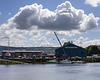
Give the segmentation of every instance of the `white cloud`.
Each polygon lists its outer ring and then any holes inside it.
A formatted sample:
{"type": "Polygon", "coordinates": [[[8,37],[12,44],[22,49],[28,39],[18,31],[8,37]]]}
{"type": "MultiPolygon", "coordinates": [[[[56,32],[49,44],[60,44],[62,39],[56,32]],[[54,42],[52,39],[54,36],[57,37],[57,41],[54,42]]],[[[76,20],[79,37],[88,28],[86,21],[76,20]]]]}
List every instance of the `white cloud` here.
{"type": "Polygon", "coordinates": [[[100,45],[100,39],[89,40],[89,38],[88,37],[84,38],[85,37],[80,37],[77,39],[72,39],[74,40],[74,44],[76,44],[76,45],[84,47],[84,48],[91,45],[100,45]]]}
{"type": "Polygon", "coordinates": [[[7,46],[9,44],[7,44],[8,42],[8,38],[10,38],[10,46],[20,46],[25,45],[25,40],[26,42],[25,38],[26,40],[25,34],[26,36],[26,31],[22,31],[21,29],[21,31],[17,29],[8,29],[10,28],[6,29],[4,26],[4,28],[0,28],[0,40],[3,40],[1,41],[0,41],[0,45],[7,46]]]}
{"type": "Polygon", "coordinates": [[[54,43],[52,43],[47,40],[43,41],[40,45],[42,47],[50,47],[55,46],[54,43]]]}
{"type": "Polygon", "coordinates": [[[63,45],[66,41],[67,43],[67,39],[63,38],[60,40],[63,45]]]}
{"type": "Polygon", "coordinates": [[[1,11],[0,13],[0,17],[2,15],[1,11]]]}
{"type": "Polygon", "coordinates": [[[85,0],[85,4],[88,4],[94,7],[98,7],[100,4],[100,0],[85,0]]]}
{"type": "Polygon", "coordinates": [[[97,30],[96,31],[96,32],[100,32],[100,29],[99,29],[97,30]]]}
{"type": "Polygon", "coordinates": [[[73,39],[75,40],[75,44],[79,45],[83,44],[84,41],[88,40],[87,36],[86,38],[85,38],[81,36],[82,37],[77,38],[79,39],[73,39]]]}
{"type": "MultiPolygon", "coordinates": [[[[0,26],[0,38],[6,37],[10,37],[11,39],[11,46],[27,46],[27,41],[29,41],[29,43],[33,43],[28,46],[30,46],[49,46],[55,46],[50,40],[45,37],[45,36],[53,34],[54,36],[54,32],[52,31],[56,31],[57,35],[61,35],[62,36],[64,35],[69,36],[73,36],[77,34],[80,34],[87,31],[97,27],[98,25],[98,21],[99,19],[92,14],[86,15],[84,11],[80,9],[75,9],[68,0],[66,2],[59,5],[57,7],[55,11],[51,11],[47,9],[43,9],[43,6],[41,5],[36,4],[28,5],[19,9],[18,13],[16,13],[13,17],[8,20],[8,22],[1,25],[0,26]],[[42,34],[46,34],[47,35],[42,35],[42,34]],[[42,43],[37,43],[37,42],[41,42],[42,43]]],[[[0,42],[0,44],[4,45],[8,45],[6,44],[4,44],[4,42],[0,42]]],[[[67,40],[63,39],[62,39],[63,42],[67,40]]]]}
{"type": "Polygon", "coordinates": [[[19,12],[11,18],[9,19],[7,24],[4,24],[11,28],[15,27],[22,30],[26,29],[27,30],[44,30],[48,31],[48,30],[65,31],[71,31],[76,30],[80,32],[85,32],[94,28],[98,26],[98,21],[99,19],[92,14],[92,13],[88,15],[85,14],[83,10],[79,9],[75,9],[71,4],[69,1],[65,1],[67,2],[60,4],[62,5],[58,5],[56,10],[54,12],[47,9],[43,9],[43,6],[41,5],[35,4],[37,3],[30,5],[28,5],[19,9],[19,12]]]}
{"type": "Polygon", "coordinates": [[[39,41],[41,38],[41,34],[40,33],[36,33],[35,35],[34,33],[30,39],[30,41],[39,41]]]}
{"type": "MultiPolygon", "coordinates": [[[[19,47],[21,47],[23,44],[25,47],[25,40],[22,40],[18,38],[14,37],[9,39],[11,40],[9,42],[10,42],[10,46],[19,47]]],[[[8,40],[7,38],[2,38],[2,41],[0,41],[0,45],[7,46],[8,46],[8,40]]]]}
{"type": "Polygon", "coordinates": [[[52,45],[47,41],[45,42],[43,42],[39,45],[42,47],[50,47],[52,45]]]}
{"type": "Polygon", "coordinates": [[[11,13],[8,13],[8,15],[11,15],[11,13]]]}
{"type": "Polygon", "coordinates": [[[90,40],[83,42],[82,46],[85,47],[92,45],[100,45],[100,39],[93,39],[95,40],[90,40]]]}
{"type": "Polygon", "coordinates": [[[38,40],[43,40],[43,41],[47,39],[45,38],[47,37],[43,36],[38,40]]]}
{"type": "Polygon", "coordinates": [[[83,43],[90,45],[100,45],[100,39],[93,39],[95,40],[90,40],[83,43]]]}

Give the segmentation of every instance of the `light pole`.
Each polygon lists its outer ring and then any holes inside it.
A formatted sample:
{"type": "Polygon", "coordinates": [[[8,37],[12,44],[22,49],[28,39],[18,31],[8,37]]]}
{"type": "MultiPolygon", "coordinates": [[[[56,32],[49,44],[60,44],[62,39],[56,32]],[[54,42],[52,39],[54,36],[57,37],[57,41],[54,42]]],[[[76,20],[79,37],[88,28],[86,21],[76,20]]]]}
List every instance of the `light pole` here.
{"type": "Polygon", "coordinates": [[[10,37],[8,37],[8,54],[10,50],[9,51],[10,43],[10,37]]]}

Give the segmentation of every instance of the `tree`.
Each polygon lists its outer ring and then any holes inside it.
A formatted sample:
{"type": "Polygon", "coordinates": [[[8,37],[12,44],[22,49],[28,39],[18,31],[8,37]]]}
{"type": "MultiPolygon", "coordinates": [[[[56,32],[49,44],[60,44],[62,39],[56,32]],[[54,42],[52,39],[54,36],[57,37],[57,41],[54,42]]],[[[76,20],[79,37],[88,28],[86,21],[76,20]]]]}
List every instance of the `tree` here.
{"type": "Polygon", "coordinates": [[[63,46],[70,44],[74,43],[71,41],[72,42],[69,41],[67,42],[65,42],[63,46]]]}
{"type": "Polygon", "coordinates": [[[99,53],[100,51],[100,45],[98,45],[99,53]]]}
{"type": "Polygon", "coordinates": [[[95,54],[99,54],[100,53],[98,47],[96,45],[93,45],[89,46],[85,49],[87,49],[87,53],[89,54],[86,55],[90,55],[88,56],[95,54]]]}

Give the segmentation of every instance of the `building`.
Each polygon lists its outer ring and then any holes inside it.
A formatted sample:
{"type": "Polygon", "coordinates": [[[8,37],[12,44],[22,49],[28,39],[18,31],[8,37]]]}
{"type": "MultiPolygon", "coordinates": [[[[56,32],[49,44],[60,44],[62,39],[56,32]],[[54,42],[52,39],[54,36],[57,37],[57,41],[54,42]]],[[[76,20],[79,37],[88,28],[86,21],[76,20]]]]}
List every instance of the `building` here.
{"type": "Polygon", "coordinates": [[[50,58],[54,58],[55,56],[55,54],[47,54],[47,57],[50,58]]]}
{"type": "Polygon", "coordinates": [[[2,58],[31,58],[38,57],[42,57],[42,52],[40,51],[10,51],[4,50],[6,51],[2,51],[2,58]]]}
{"type": "Polygon", "coordinates": [[[78,46],[71,43],[69,44],[68,44],[59,48],[58,47],[55,51],[55,56],[58,57],[76,57],[77,56],[82,57],[86,57],[87,56],[87,52],[86,49],[83,48],[78,46]]]}

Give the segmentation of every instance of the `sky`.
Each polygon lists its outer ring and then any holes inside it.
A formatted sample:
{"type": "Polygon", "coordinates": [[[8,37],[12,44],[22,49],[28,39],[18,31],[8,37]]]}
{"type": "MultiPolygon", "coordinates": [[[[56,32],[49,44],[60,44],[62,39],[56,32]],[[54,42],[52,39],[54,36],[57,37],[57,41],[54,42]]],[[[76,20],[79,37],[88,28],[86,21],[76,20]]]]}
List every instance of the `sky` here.
{"type": "Polygon", "coordinates": [[[100,45],[100,4],[100,0],[0,0],[0,45],[5,46],[9,45],[8,44],[8,40],[10,42],[10,46],[19,47],[58,47],[60,46],[58,41],[57,40],[55,34],[54,36],[54,31],[55,31],[59,38],[63,46],[64,42],[73,41],[73,43],[77,45],[82,47],[86,47],[90,45],[100,45]]]}

